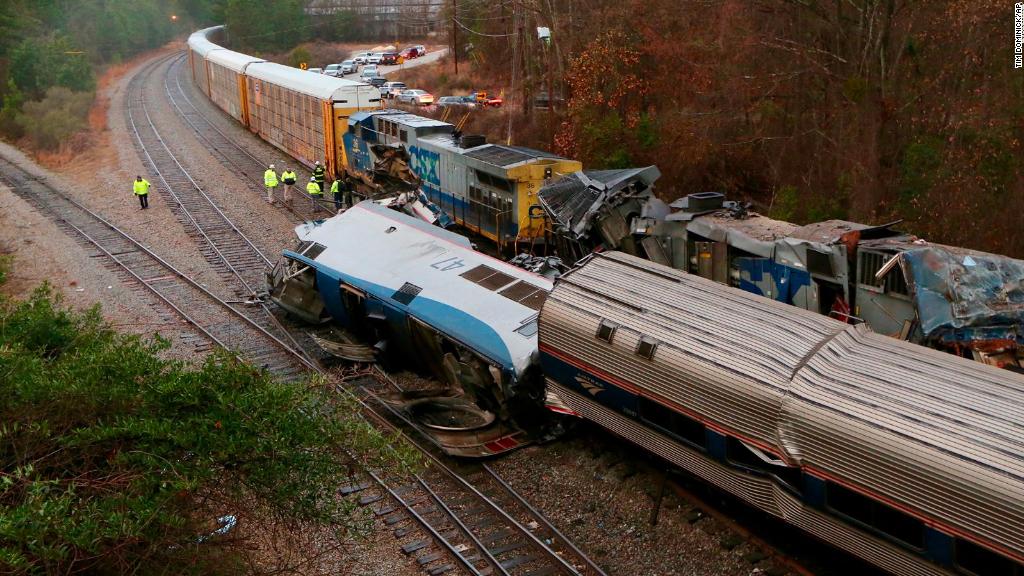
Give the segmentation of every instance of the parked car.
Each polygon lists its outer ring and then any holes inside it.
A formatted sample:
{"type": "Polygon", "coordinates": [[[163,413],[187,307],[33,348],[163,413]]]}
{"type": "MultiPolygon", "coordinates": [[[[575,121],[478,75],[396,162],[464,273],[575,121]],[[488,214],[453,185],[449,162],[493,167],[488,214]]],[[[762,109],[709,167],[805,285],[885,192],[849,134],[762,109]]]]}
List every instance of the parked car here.
{"type": "Polygon", "coordinates": [[[363,81],[377,88],[381,88],[387,81],[385,77],[381,76],[376,76],[368,78],[363,78],[363,81]]]}
{"type": "Polygon", "coordinates": [[[310,72],[321,74],[323,74],[323,69],[318,67],[314,67],[316,68],[308,68],[307,71],[310,72]]]}
{"type": "Polygon", "coordinates": [[[358,64],[353,60],[345,60],[340,64],[341,70],[341,75],[345,75],[357,72],[358,70],[358,64]]]}
{"type": "Polygon", "coordinates": [[[467,96],[445,96],[440,98],[436,101],[436,105],[440,107],[454,107],[475,108],[477,104],[474,98],[467,96]]]}
{"type": "Polygon", "coordinates": [[[434,100],[433,95],[423,90],[417,89],[409,89],[401,92],[397,98],[399,102],[407,103],[415,105],[427,105],[432,104],[434,100]]]}
{"type": "Polygon", "coordinates": [[[382,97],[389,98],[394,98],[401,92],[407,89],[406,83],[400,82],[386,82],[381,88],[380,90],[382,97]]]}
{"type": "Polygon", "coordinates": [[[417,53],[417,57],[424,56],[427,52],[425,46],[421,45],[416,45],[410,48],[414,49],[417,53]]]}
{"type": "Polygon", "coordinates": [[[373,77],[378,75],[378,66],[375,64],[368,64],[364,66],[360,72],[360,78],[368,78],[373,77]]]}
{"type": "Polygon", "coordinates": [[[380,64],[385,65],[396,65],[401,64],[404,60],[400,54],[396,52],[383,52],[380,59],[380,64]]]}
{"type": "Polygon", "coordinates": [[[399,53],[401,57],[407,60],[419,57],[419,51],[412,47],[407,47],[399,53]]]}
{"type": "Polygon", "coordinates": [[[367,58],[367,64],[380,64],[382,59],[383,53],[381,52],[374,52],[369,54],[367,58]]]}
{"type": "Polygon", "coordinates": [[[336,77],[341,76],[341,64],[329,64],[323,69],[323,74],[336,77]]]}
{"type": "Polygon", "coordinates": [[[499,107],[503,105],[503,99],[499,96],[490,97],[486,91],[479,91],[471,94],[477,103],[484,107],[499,107]]]}
{"type": "Polygon", "coordinates": [[[353,61],[358,65],[367,64],[368,60],[372,53],[370,52],[362,52],[357,54],[353,57],[353,61]]]}

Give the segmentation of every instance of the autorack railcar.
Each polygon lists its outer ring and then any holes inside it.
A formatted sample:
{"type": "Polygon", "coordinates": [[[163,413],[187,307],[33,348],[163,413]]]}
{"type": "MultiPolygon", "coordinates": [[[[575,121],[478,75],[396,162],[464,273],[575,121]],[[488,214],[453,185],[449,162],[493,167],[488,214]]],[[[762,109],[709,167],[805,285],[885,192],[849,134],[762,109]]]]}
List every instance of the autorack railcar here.
{"type": "Polygon", "coordinates": [[[550,280],[475,251],[467,238],[366,200],[333,218],[301,225],[295,229],[300,242],[296,250],[283,252],[283,261],[268,276],[270,297],[286,310],[313,323],[329,318],[363,340],[375,344],[383,359],[394,358],[427,372],[501,419],[514,419],[517,411],[536,415],[544,389],[537,362],[536,318],[551,285],[550,280]]]}
{"type": "Polygon", "coordinates": [[[195,83],[214,103],[263,139],[310,168],[319,160],[333,179],[342,176],[347,160],[342,137],[348,126],[347,119],[354,112],[381,108],[380,91],[369,84],[314,73],[273,63],[222,48],[211,41],[210,37],[223,32],[223,25],[194,32],[188,40],[190,65],[195,83]]]}
{"type": "Polygon", "coordinates": [[[546,183],[580,169],[581,163],[546,152],[521,147],[487,143],[481,136],[458,135],[453,124],[395,110],[354,113],[349,119],[346,148],[351,151],[348,168],[356,173],[370,171],[376,161],[372,148],[375,144],[406,148],[410,157],[412,170],[422,179],[422,187],[428,198],[451,216],[456,223],[495,242],[500,249],[543,239],[544,234],[543,213],[537,203],[537,193],[546,183]]]}
{"type": "Polygon", "coordinates": [[[592,255],[584,264],[562,276],[545,302],[539,321],[539,346],[551,403],[590,419],[759,508],[897,575],[1019,575],[1024,557],[1024,376],[871,332],[866,326],[847,324],[619,252],[592,255]]]}

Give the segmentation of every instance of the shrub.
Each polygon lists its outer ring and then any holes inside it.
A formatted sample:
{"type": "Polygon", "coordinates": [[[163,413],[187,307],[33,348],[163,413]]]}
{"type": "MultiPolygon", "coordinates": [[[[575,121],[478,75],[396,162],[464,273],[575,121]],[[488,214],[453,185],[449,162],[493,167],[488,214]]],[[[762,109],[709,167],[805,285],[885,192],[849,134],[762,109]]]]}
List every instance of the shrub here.
{"type": "Polygon", "coordinates": [[[38,149],[53,150],[72,135],[86,128],[88,113],[94,97],[93,93],[77,93],[63,87],[53,87],[48,90],[43,101],[25,103],[18,121],[25,134],[30,137],[34,146],[38,149]]]}
{"type": "Polygon", "coordinates": [[[225,353],[214,353],[197,369],[158,356],[168,342],[116,333],[104,323],[97,308],[83,313],[68,311],[45,285],[23,302],[0,299],[0,433],[0,572],[43,573],[97,572],[238,573],[246,562],[269,561],[238,535],[210,537],[212,520],[226,514],[238,515],[240,524],[261,518],[275,525],[301,526],[299,532],[326,528],[325,542],[339,546],[355,527],[354,505],[335,496],[335,490],[354,462],[346,450],[375,466],[402,471],[414,461],[407,450],[389,451],[390,441],[356,417],[357,407],[318,382],[283,383],[225,353]]]}

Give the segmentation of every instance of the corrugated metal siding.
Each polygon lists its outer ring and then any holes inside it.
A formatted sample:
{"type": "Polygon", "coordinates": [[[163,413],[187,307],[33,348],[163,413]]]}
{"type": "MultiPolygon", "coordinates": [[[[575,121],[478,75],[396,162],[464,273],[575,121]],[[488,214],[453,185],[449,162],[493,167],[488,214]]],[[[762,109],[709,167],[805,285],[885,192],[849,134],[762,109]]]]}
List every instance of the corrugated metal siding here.
{"type": "Polygon", "coordinates": [[[1024,458],[1024,393],[1017,375],[876,334],[852,330],[828,343],[798,374],[783,408],[781,434],[784,444],[799,450],[802,461],[876,492],[900,504],[981,537],[1024,553],[1024,458]]]}
{"type": "Polygon", "coordinates": [[[898,547],[853,528],[827,515],[808,507],[768,479],[738,472],[604,407],[548,379],[547,386],[572,409],[587,418],[721,488],[764,511],[782,518],[833,545],[862,557],[871,558],[876,564],[896,574],[911,576],[943,576],[951,573],[911,555],[898,547]]]}
{"type": "Polygon", "coordinates": [[[1024,376],[873,333],[622,254],[610,253],[598,256],[557,283],[540,317],[540,342],[649,395],[695,413],[736,433],[769,444],[793,462],[842,482],[949,531],[1024,554],[1024,376]],[[662,341],[652,362],[633,353],[640,333],[662,341]],[[621,324],[611,345],[594,337],[602,317],[621,324]]]}
{"type": "Polygon", "coordinates": [[[240,99],[239,84],[240,75],[236,72],[209,60],[210,76],[210,99],[219,107],[240,122],[245,122],[242,112],[242,104],[240,99]]]}
{"type": "Polygon", "coordinates": [[[629,381],[649,393],[710,419],[716,425],[740,432],[783,453],[778,445],[776,419],[790,376],[800,362],[819,342],[844,328],[839,322],[764,299],[752,299],[746,294],[705,280],[618,253],[599,256],[558,283],[544,309],[540,326],[542,342],[565,352],[602,371],[629,381]],[[641,335],[656,338],[660,343],[652,361],[638,357],[634,351],[641,335]],[[602,317],[620,324],[612,344],[594,338],[602,317]],[[766,318],[755,330],[749,330],[750,318],[766,318]],[[642,312],[621,303],[638,303],[642,312]]]}
{"type": "Polygon", "coordinates": [[[197,50],[191,49],[192,54],[190,59],[191,61],[193,77],[200,90],[205,94],[209,95],[209,84],[206,67],[206,61],[203,55],[197,50]]]}

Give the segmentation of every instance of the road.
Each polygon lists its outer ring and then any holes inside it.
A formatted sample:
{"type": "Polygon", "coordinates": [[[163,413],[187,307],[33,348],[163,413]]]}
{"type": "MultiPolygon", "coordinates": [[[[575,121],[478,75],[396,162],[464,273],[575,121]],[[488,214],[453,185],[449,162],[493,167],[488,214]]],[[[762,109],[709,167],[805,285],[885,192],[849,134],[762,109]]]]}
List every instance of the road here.
{"type": "MultiPolygon", "coordinates": [[[[386,77],[391,73],[406,69],[429,64],[438,62],[447,52],[448,48],[441,48],[432,51],[421,57],[405,61],[404,64],[387,66],[381,65],[378,68],[378,74],[386,77]]],[[[364,50],[358,50],[349,55],[351,59],[356,54],[364,50]]],[[[346,75],[346,77],[354,78],[356,75],[346,75]]]]}

